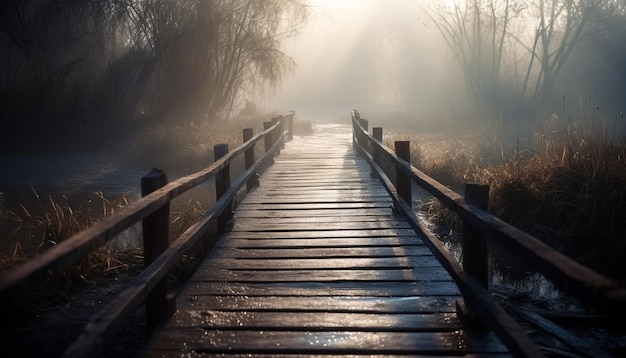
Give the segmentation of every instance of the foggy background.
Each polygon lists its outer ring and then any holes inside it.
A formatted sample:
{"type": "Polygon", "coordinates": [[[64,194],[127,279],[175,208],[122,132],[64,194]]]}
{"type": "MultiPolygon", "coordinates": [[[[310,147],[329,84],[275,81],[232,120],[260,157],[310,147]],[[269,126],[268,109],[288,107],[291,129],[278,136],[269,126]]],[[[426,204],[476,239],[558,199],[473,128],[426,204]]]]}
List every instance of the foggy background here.
{"type": "MultiPolygon", "coordinates": [[[[326,120],[345,117],[350,109],[357,109],[380,122],[419,128],[473,125],[477,122],[503,121],[516,127],[533,127],[553,114],[576,121],[584,121],[597,115],[610,123],[624,111],[626,83],[626,64],[624,1],[578,1],[555,17],[555,27],[550,44],[550,53],[556,52],[561,40],[572,45],[566,58],[550,60],[564,61],[552,83],[531,99],[533,81],[539,79],[542,54],[537,51],[524,100],[520,93],[531,56],[523,46],[531,46],[539,21],[540,5],[548,14],[553,6],[565,6],[559,1],[421,1],[407,0],[385,1],[348,1],[310,1],[310,20],[300,35],[285,44],[285,51],[293,56],[297,66],[292,76],[288,77],[276,94],[267,101],[266,108],[293,109],[306,117],[326,120]],[[437,22],[454,20],[454,11],[465,11],[468,18],[475,14],[470,6],[476,3],[482,6],[483,27],[482,46],[489,42],[490,30],[503,31],[504,6],[508,3],[510,20],[502,52],[502,62],[497,78],[477,81],[493,81],[491,98],[478,99],[469,92],[463,60],[448,44],[437,27],[437,22]],[[563,39],[567,21],[586,21],[578,38],[563,39]],[[490,5],[494,4],[497,20],[492,23],[485,19],[491,10],[490,5]]],[[[483,58],[481,63],[467,63],[469,73],[475,74],[492,69],[496,66],[483,58]]],[[[485,57],[490,57],[489,48],[482,48],[485,57]]],[[[550,19],[545,19],[543,27],[548,28],[550,19]]],[[[470,31],[473,25],[467,20],[470,31]]]]}
{"type": "Polygon", "coordinates": [[[390,2],[386,1],[367,0],[363,1],[311,1],[310,20],[299,36],[285,44],[285,50],[293,56],[297,66],[292,76],[288,77],[277,93],[268,101],[267,108],[294,109],[303,116],[316,120],[332,120],[346,117],[351,109],[358,109],[365,113],[379,113],[383,116],[405,112],[413,112],[422,120],[428,121],[434,118],[451,116],[447,102],[449,97],[457,97],[463,92],[461,76],[444,41],[433,26],[429,26],[427,17],[415,1],[403,0],[390,2]]]}
{"type": "Polygon", "coordinates": [[[347,117],[350,110],[357,109],[373,120],[413,128],[447,129],[496,122],[530,129],[553,114],[566,121],[596,120],[610,122],[621,118],[626,86],[626,1],[620,0],[433,0],[309,0],[233,0],[217,2],[200,0],[81,1],[77,0],[8,0],[0,2],[0,99],[4,129],[0,137],[2,153],[97,150],[100,146],[123,147],[160,125],[179,127],[198,134],[196,125],[261,115],[261,111],[278,113],[294,109],[303,119],[330,120],[347,117]]]}

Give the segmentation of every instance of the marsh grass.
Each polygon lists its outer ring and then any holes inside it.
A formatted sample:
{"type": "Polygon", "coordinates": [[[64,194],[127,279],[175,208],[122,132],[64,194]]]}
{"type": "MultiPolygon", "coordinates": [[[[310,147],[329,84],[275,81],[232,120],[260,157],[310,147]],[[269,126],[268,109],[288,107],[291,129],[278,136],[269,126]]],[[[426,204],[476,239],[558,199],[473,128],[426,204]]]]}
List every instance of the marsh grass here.
{"type": "MultiPolygon", "coordinates": [[[[170,122],[157,122],[135,140],[127,152],[133,154],[126,160],[135,161],[143,166],[150,160],[150,165],[164,169],[172,179],[200,170],[213,163],[213,144],[228,143],[231,149],[241,144],[243,128],[253,128],[255,136],[263,130],[263,119],[268,120],[277,113],[261,114],[255,111],[249,111],[227,121],[211,121],[201,116],[194,121],[170,122]]],[[[127,196],[111,199],[100,192],[93,193],[79,203],[74,205],[65,195],[42,197],[31,187],[35,199],[33,208],[22,204],[15,208],[6,208],[3,204],[1,214],[11,225],[12,237],[16,238],[13,250],[0,254],[0,272],[22,263],[109,215],[113,215],[128,204],[127,196]],[[35,245],[26,244],[34,241],[35,245]]],[[[122,251],[113,249],[107,244],[88,255],[64,275],[65,285],[76,279],[86,280],[90,277],[122,272],[144,259],[140,247],[122,251]]],[[[208,194],[200,192],[178,199],[179,204],[172,206],[170,233],[171,241],[176,238],[198,219],[215,200],[212,190],[208,194]],[[202,200],[193,198],[203,196],[202,200]]],[[[216,230],[212,227],[206,238],[184,255],[180,262],[180,269],[187,270],[205,254],[217,236],[216,230]]],[[[231,166],[231,178],[243,173],[243,160],[237,160],[231,166]]],[[[256,147],[256,158],[260,157],[265,149],[259,143],[256,147]]]]}
{"type": "MultiPolygon", "coordinates": [[[[213,145],[222,143],[229,144],[230,150],[243,143],[243,137],[242,133],[244,128],[252,128],[255,136],[263,131],[263,122],[277,116],[279,113],[262,113],[253,109],[238,114],[227,120],[211,120],[206,117],[200,116],[192,120],[178,121],[173,120],[163,121],[156,121],[140,134],[131,145],[129,152],[133,154],[127,160],[141,165],[147,161],[169,173],[188,174],[202,169],[213,162],[213,145]]],[[[311,129],[311,124],[294,121],[294,130],[306,132],[311,129]]],[[[263,146],[261,142],[255,146],[257,159],[263,152],[263,146]]]]}
{"type": "MultiPolygon", "coordinates": [[[[55,200],[51,195],[44,199],[40,198],[33,187],[33,192],[38,202],[38,208],[27,209],[22,203],[16,211],[8,210],[4,213],[8,221],[12,223],[14,228],[12,236],[31,238],[35,240],[37,244],[34,248],[24,249],[21,240],[16,241],[12,256],[2,255],[0,262],[0,270],[4,271],[15,265],[19,264],[62,242],[68,238],[105,217],[112,215],[128,205],[128,201],[124,195],[114,199],[109,199],[101,192],[96,192],[90,195],[78,205],[71,204],[65,195],[55,200]]],[[[128,268],[128,264],[122,261],[115,252],[105,244],[88,255],[70,269],[57,284],[68,286],[74,280],[88,280],[90,277],[115,273],[128,268]]]]}
{"type": "MultiPolygon", "coordinates": [[[[507,137],[496,128],[486,128],[471,134],[419,137],[412,153],[414,166],[460,193],[465,182],[479,182],[490,184],[490,212],[513,225],[538,237],[553,247],[580,262],[620,281],[626,282],[626,154],[626,146],[616,124],[607,127],[599,117],[593,117],[583,125],[574,124],[553,114],[533,136],[522,137],[518,134],[507,137]]],[[[435,200],[423,206],[422,210],[436,221],[456,229],[460,228],[460,220],[435,200]]]]}
{"type": "MultiPolygon", "coordinates": [[[[212,225],[202,239],[200,240],[187,251],[183,255],[180,260],[176,269],[177,275],[186,275],[191,273],[195,267],[206,254],[219,235],[216,225],[212,225]]],[[[201,202],[197,200],[189,199],[185,208],[171,214],[170,227],[170,240],[174,240],[180,236],[186,230],[192,225],[207,211],[201,202]]]]}

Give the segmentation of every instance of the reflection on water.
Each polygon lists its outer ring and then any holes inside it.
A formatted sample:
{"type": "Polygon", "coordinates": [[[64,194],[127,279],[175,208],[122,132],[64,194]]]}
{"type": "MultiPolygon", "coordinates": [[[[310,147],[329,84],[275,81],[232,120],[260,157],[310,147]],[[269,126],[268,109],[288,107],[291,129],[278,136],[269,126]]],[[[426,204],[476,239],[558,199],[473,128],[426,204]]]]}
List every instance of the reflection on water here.
{"type": "MultiPolygon", "coordinates": [[[[559,300],[563,294],[545,276],[530,269],[513,254],[492,245],[489,247],[490,263],[490,290],[522,293],[531,299],[538,300],[559,300]]],[[[462,261],[462,235],[451,229],[442,227],[431,221],[428,215],[419,209],[433,197],[418,186],[413,187],[414,199],[413,207],[415,213],[430,231],[441,240],[447,250],[460,262],[462,261]]]]}
{"type": "MultiPolygon", "coordinates": [[[[0,157],[0,254],[8,257],[12,257],[17,241],[26,253],[35,251],[42,241],[41,228],[29,227],[7,217],[9,211],[16,213],[21,217],[33,217],[29,221],[45,221],[46,213],[53,213],[52,206],[58,204],[66,216],[74,215],[82,222],[92,222],[100,218],[107,205],[112,204],[108,209],[121,210],[123,203],[137,200],[140,196],[140,178],[150,171],[150,167],[142,168],[126,166],[124,159],[112,154],[88,154],[76,154],[0,157]]],[[[109,247],[114,250],[125,250],[141,246],[141,224],[137,224],[120,234],[109,243],[109,247]]],[[[204,207],[215,199],[210,183],[195,190],[193,199],[201,202],[204,207]]],[[[174,214],[188,208],[191,196],[187,195],[172,201],[171,212],[174,214]]],[[[42,226],[34,222],[30,226],[42,226]]],[[[170,176],[170,181],[177,179],[170,176]]]]}

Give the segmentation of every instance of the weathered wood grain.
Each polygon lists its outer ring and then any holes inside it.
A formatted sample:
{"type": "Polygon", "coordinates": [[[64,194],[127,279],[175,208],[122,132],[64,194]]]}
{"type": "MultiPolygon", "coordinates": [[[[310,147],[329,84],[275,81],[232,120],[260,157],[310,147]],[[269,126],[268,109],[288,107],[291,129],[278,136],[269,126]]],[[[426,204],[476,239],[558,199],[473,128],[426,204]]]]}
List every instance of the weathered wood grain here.
{"type": "Polygon", "coordinates": [[[297,269],[306,270],[351,269],[379,269],[429,267],[436,267],[440,266],[438,261],[433,256],[422,256],[418,257],[404,257],[360,258],[329,258],[301,259],[295,260],[291,258],[287,259],[271,259],[261,260],[255,259],[251,260],[235,258],[221,258],[209,260],[203,266],[204,268],[215,267],[230,269],[264,270],[293,270],[297,269]]]}
{"type": "MultiPolygon", "coordinates": [[[[235,228],[249,226],[266,225],[278,225],[295,224],[299,225],[315,223],[320,224],[327,224],[329,221],[328,216],[309,216],[291,217],[285,216],[281,217],[278,221],[276,217],[258,216],[248,216],[245,221],[235,221],[235,228]],[[268,223],[268,219],[272,219],[270,223],[268,223]]],[[[394,216],[388,213],[383,213],[380,215],[361,215],[339,216],[332,216],[332,223],[367,223],[374,222],[379,224],[387,222],[394,223],[394,227],[405,222],[403,221],[397,220],[394,216]]],[[[242,218],[240,215],[238,218],[242,218]]]]}
{"type": "Polygon", "coordinates": [[[289,238],[302,239],[341,238],[365,238],[394,237],[412,237],[417,243],[422,242],[420,238],[415,236],[415,232],[411,229],[381,229],[368,231],[362,230],[346,230],[324,231],[306,231],[280,232],[233,232],[229,234],[229,238],[262,239],[285,239],[289,238]]]}
{"type": "Polygon", "coordinates": [[[416,296],[394,297],[348,296],[312,296],[308,297],[296,296],[281,296],[279,300],[271,296],[249,296],[245,295],[227,296],[208,296],[198,295],[189,297],[178,304],[177,311],[187,309],[204,309],[228,311],[271,311],[294,312],[349,312],[372,313],[411,313],[415,314],[436,313],[455,313],[455,304],[457,297],[451,296],[416,296]]]}
{"type": "MultiPolygon", "coordinates": [[[[277,248],[305,248],[324,247],[328,248],[335,247],[368,247],[372,246],[377,247],[424,246],[420,239],[412,236],[382,237],[348,237],[326,238],[322,237],[304,238],[254,238],[248,237],[244,234],[239,237],[232,237],[227,243],[222,241],[218,242],[215,247],[224,247],[247,248],[251,249],[272,247],[277,248]]],[[[425,255],[429,254],[428,250],[423,252],[425,255]]]]}
{"type": "Polygon", "coordinates": [[[325,296],[353,296],[386,297],[431,296],[452,296],[459,295],[459,290],[454,282],[446,281],[429,281],[395,282],[391,285],[387,282],[367,281],[356,282],[346,281],[320,282],[274,282],[250,283],[197,281],[191,280],[180,295],[186,297],[201,295],[224,295],[229,296],[236,294],[255,296],[273,296],[278,299],[282,296],[318,297],[325,296]]]}
{"type": "Polygon", "coordinates": [[[345,330],[364,331],[403,331],[420,332],[453,331],[462,329],[461,323],[455,313],[413,314],[392,314],[313,312],[285,312],[263,311],[232,311],[190,309],[181,311],[177,318],[170,321],[168,327],[200,327],[206,329],[238,330],[251,329],[263,329],[267,330],[278,329],[285,330],[289,329],[319,331],[345,330]]]}
{"type": "Polygon", "coordinates": [[[392,202],[387,195],[376,196],[367,194],[338,194],[299,196],[291,196],[285,193],[286,199],[283,195],[267,196],[257,196],[245,201],[245,204],[262,204],[266,205],[275,204],[298,204],[302,203],[306,204],[315,203],[367,203],[392,202]]]}
{"type": "Polygon", "coordinates": [[[168,342],[172,341],[185,342],[185,351],[216,354],[249,353],[253,352],[272,354],[280,353],[319,354],[325,353],[338,354],[366,354],[374,352],[381,354],[405,354],[410,351],[413,355],[436,354],[452,355],[488,351],[501,353],[507,351],[493,335],[484,335],[476,339],[463,331],[447,332],[383,332],[337,331],[320,332],[314,331],[271,331],[243,330],[235,331],[194,328],[179,328],[166,331],[155,344],[154,349],[172,349],[168,342]]]}
{"type": "Polygon", "coordinates": [[[398,221],[396,220],[384,222],[378,221],[364,221],[356,222],[352,221],[328,222],[296,222],[280,221],[264,222],[256,220],[244,221],[236,221],[232,231],[244,232],[265,232],[286,231],[290,232],[299,231],[326,231],[355,230],[370,231],[375,230],[398,229],[410,229],[410,225],[404,221],[398,221]]]}
{"type": "Polygon", "coordinates": [[[372,208],[376,209],[378,208],[391,210],[393,205],[389,202],[375,202],[336,202],[314,203],[258,203],[246,205],[246,207],[240,210],[309,210],[332,209],[341,209],[347,211],[354,209],[372,208]]]}
{"type": "Polygon", "coordinates": [[[334,209],[318,210],[291,210],[287,211],[273,210],[262,210],[240,209],[235,212],[235,219],[244,218],[264,218],[271,219],[290,218],[315,219],[322,220],[322,218],[334,217],[339,218],[348,218],[354,216],[367,216],[371,217],[376,216],[387,216],[392,214],[391,207],[387,207],[380,209],[361,209],[359,208],[351,210],[334,209]]]}
{"type": "Polygon", "coordinates": [[[394,268],[390,269],[385,269],[373,267],[368,269],[353,269],[299,270],[295,269],[291,270],[282,269],[268,270],[236,270],[218,269],[211,267],[205,273],[200,267],[198,272],[203,272],[213,280],[217,281],[232,282],[282,282],[305,281],[325,282],[328,281],[382,281],[391,283],[401,281],[415,281],[419,280],[430,281],[447,281],[452,280],[446,270],[439,267],[428,267],[420,267],[418,274],[409,268],[403,269],[394,268]]]}
{"type": "Polygon", "coordinates": [[[217,248],[211,252],[211,257],[223,257],[253,259],[288,258],[286,259],[327,258],[351,258],[364,257],[368,258],[383,257],[398,257],[410,255],[415,256],[422,256],[430,254],[430,250],[424,246],[409,246],[407,247],[353,247],[311,248],[295,248],[297,249],[287,248],[283,249],[279,248],[256,249],[223,247],[217,248]]]}

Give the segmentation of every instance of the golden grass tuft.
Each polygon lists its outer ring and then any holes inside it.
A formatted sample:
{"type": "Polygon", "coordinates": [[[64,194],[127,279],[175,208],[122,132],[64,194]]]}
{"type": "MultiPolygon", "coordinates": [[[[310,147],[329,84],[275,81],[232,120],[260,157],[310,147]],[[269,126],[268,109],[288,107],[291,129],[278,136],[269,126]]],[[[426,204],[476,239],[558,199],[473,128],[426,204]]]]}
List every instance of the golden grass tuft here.
{"type": "MultiPolygon", "coordinates": [[[[4,271],[35,256],[43,251],[60,243],[105,217],[112,215],[128,205],[127,197],[123,196],[113,200],[106,198],[102,192],[94,192],[75,208],[63,195],[59,201],[50,196],[45,200],[40,200],[37,214],[33,209],[28,209],[22,204],[17,211],[7,210],[5,214],[7,219],[14,224],[13,236],[30,237],[35,238],[39,243],[37,247],[32,250],[24,250],[20,241],[16,242],[12,257],[0,257],[0,270],[4,271]]],[[[120,260],[115,253],[105,245],[95,250],[70,269],[64,276],[62,284],[67,285],[74,279],[86,280],[91,276],[103,275],[121,270],[127,269],[128,265],[120,260]]],[[[34,194],[38,197],[37,193],[33,190],[34,194]]]]}
{"type": "MultiPolygon", "coordinates": [[[[626,144],[606,132],[605,127],[594,122],[581,127],[564,122],[554,114],[533,138],[522,144],[519,135],[509,140],[488,130],[462,136],[454,135],[420,138],[416,147],[414,165],[442,183],[460,192],[465,182],[482,182],[490,185],[490,211],[511,224],[540,238],[557,249],[584,264],[622,281],[626,281],[626,187],[626,144]]],[[[421,208],[435,219],[449,226],[460,226],[454,215],[442,209],[440,204],[433,202],[421,208]]]]}

